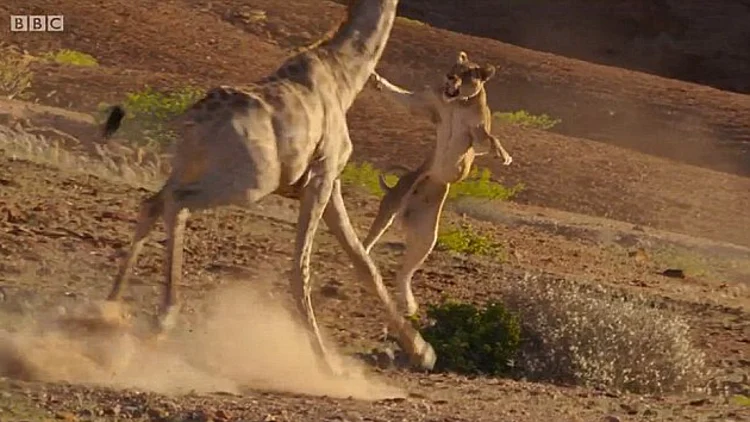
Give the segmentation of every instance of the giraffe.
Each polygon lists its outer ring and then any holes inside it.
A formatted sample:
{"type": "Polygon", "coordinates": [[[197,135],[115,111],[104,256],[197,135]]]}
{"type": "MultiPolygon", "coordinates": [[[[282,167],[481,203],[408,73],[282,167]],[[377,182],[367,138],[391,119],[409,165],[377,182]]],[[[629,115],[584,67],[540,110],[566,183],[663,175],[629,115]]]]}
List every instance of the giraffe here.
{"type": "MultiPolygon", "coordinates": [[[[177,287],[182,279],[183,243],[186,222],[192,212],[228,205],[247,207],[272,193],[300,200],[290,286],[297,310],[307,329],[310,341],[323,368],[338,374],[322,341],[311,300],[310,262],[314,237],[321,218],[350,258],[357,274],[366,279],[385,309],[389,326],[396,327],[398,341],[415,367],[431,371],[437,358],[433,349],[400,313],[385,288],[381,275],[353,229],[342,196],[340,175],[353,150],[345,114],[370,77],[385,48],[395,19],[398,0],[349,0],[345,20],[323,40],[290,57],[274,72],[248,87],[219,86],[211,89],[173,122],[181,135],[173,150],[172,169],[164,185],[157,193],[142,200],[133,238],[127,256],[123,259],[107,301],[119,301],[141,250],[157,219],[163,217],[167,236],[163,299],[156,323],[156,333],[163,336],[175,324],[178,313],[177,287]]],[[[109,136],[121,118],[123,109],[119,105],[104,130],[109,136]]]]}

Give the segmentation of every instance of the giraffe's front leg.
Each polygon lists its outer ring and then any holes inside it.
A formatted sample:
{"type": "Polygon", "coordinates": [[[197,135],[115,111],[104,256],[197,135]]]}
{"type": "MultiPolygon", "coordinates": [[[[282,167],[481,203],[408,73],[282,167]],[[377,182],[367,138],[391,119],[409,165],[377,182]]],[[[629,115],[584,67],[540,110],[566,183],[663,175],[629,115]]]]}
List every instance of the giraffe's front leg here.
{"type": "Polygon", "coordinates": [[[387,325],[395,331],[399,343],[402,348],[409,356],[412,363],[422,369],[430,371],[434,367],[437,357],[432,346],[424,340],[418,331],[401,315],[386,289],[379,271],[366,251],[356,234],[347,213],[342,196],[340,180],[336,180],[330,202],[325,212],[324,217],[327,225],[351,259],[355,269],[360,276],[366,279],[384,307],[387,325]]]}

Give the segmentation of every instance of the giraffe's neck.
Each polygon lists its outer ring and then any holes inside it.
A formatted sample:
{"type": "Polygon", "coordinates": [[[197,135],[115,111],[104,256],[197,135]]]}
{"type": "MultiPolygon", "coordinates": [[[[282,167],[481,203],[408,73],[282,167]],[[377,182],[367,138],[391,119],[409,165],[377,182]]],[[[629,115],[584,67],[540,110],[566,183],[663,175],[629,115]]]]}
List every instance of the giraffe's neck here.
{"type": "Polygon", "coordinates": [[[349,108],[358,94],[363,88],[374,69],[382,54],[388,41],[395,18],[398,0],[350,0],[347,19],[339,28],[332,38],[321,47],[330,53],[323,57],[328,63],[333,73],[337,89],[345,110],[349,108]]]}

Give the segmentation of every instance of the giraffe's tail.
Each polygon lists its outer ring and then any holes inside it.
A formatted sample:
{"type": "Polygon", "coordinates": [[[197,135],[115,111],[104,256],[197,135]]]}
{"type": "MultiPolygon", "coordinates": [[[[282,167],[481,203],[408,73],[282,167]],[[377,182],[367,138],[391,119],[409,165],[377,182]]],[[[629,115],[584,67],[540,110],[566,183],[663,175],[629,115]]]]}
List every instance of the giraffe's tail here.
{"type": "Polygon", "coordinates": [[[102,134],[104,139],[110,138],[120,127],[122,120],[125,115],[125,111],[123,107],[119,105],[114,105],[116,106],[111,107],[109,115],[104,125],[102,134]]]}

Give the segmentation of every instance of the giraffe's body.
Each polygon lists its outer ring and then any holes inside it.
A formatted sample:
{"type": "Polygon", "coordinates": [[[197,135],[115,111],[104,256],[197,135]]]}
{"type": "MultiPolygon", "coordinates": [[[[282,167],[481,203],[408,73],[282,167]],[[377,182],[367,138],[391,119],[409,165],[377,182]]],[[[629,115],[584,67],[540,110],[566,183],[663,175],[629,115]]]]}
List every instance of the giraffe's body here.
{"type": "Polygon", "coordinates": [[[176,120],[181,136],[175,147],[171,174],[160,191],[143,202],[134,240],[129,254],[123,263],[108,299],[118,300],[146,238],[159,216],[163,216],[168,237],[166,267],[166,288],[159,324],[162,331],[173,325],[177,306],[175,286],[181,280],[184,227],[190,212],[225,205],[249,205],[274,192],[300,200],[291,289],[300,312],[314,338],[314,346],[323,359],[326,354],[311,304],[309,263],[314,235],[321,217],[350,257],[358,274],[368,279],[385,307],[390,324],[398,328],[400,344],[421,367],[432,368],[436,359],[433,350],[398,312],[382,282],[381,276],[356,235],[344,206],[339,176],[353,151],[346,120],[346,113],[374,70],[388,39],[395,17],[398,0],[350,0],[348,18],[329,39],[288,59],[271,75],[246,88],[219,87],[209,90],[205,96],[176,120]]]}
{"type": "Polygon", "coordinates": [[[440,216],[451,184],[462,181],[468,176],[477,153],[474,147],[479,143],[488,142],[498,157],[504,158],[504,165],[512,164],[512,159],[496,137],[491,134],[491,114],[484,85],[496,73],[493,66],[482,66],[469,61],[465,52],[461,52],[456,62],[449,71],[443,87],[429,87],[424,91],[413,93],[393,84],[376,74],[372,75],[377,86],[415,112],[427,112],[436,126],[436,141],[434,149],[418,168],[406,171],[394,187],[389,187],[381,175],[380,186],[386,193],[381,201],[378,212],[363,243],[368,253],[399,214],[406,233],[406,249],[401,267],[396,276],[399,302],[405,313],[411,315],[416,313],[417,305],[411,286],[412,277],[433,249],[437,240],[440,216]]]}

